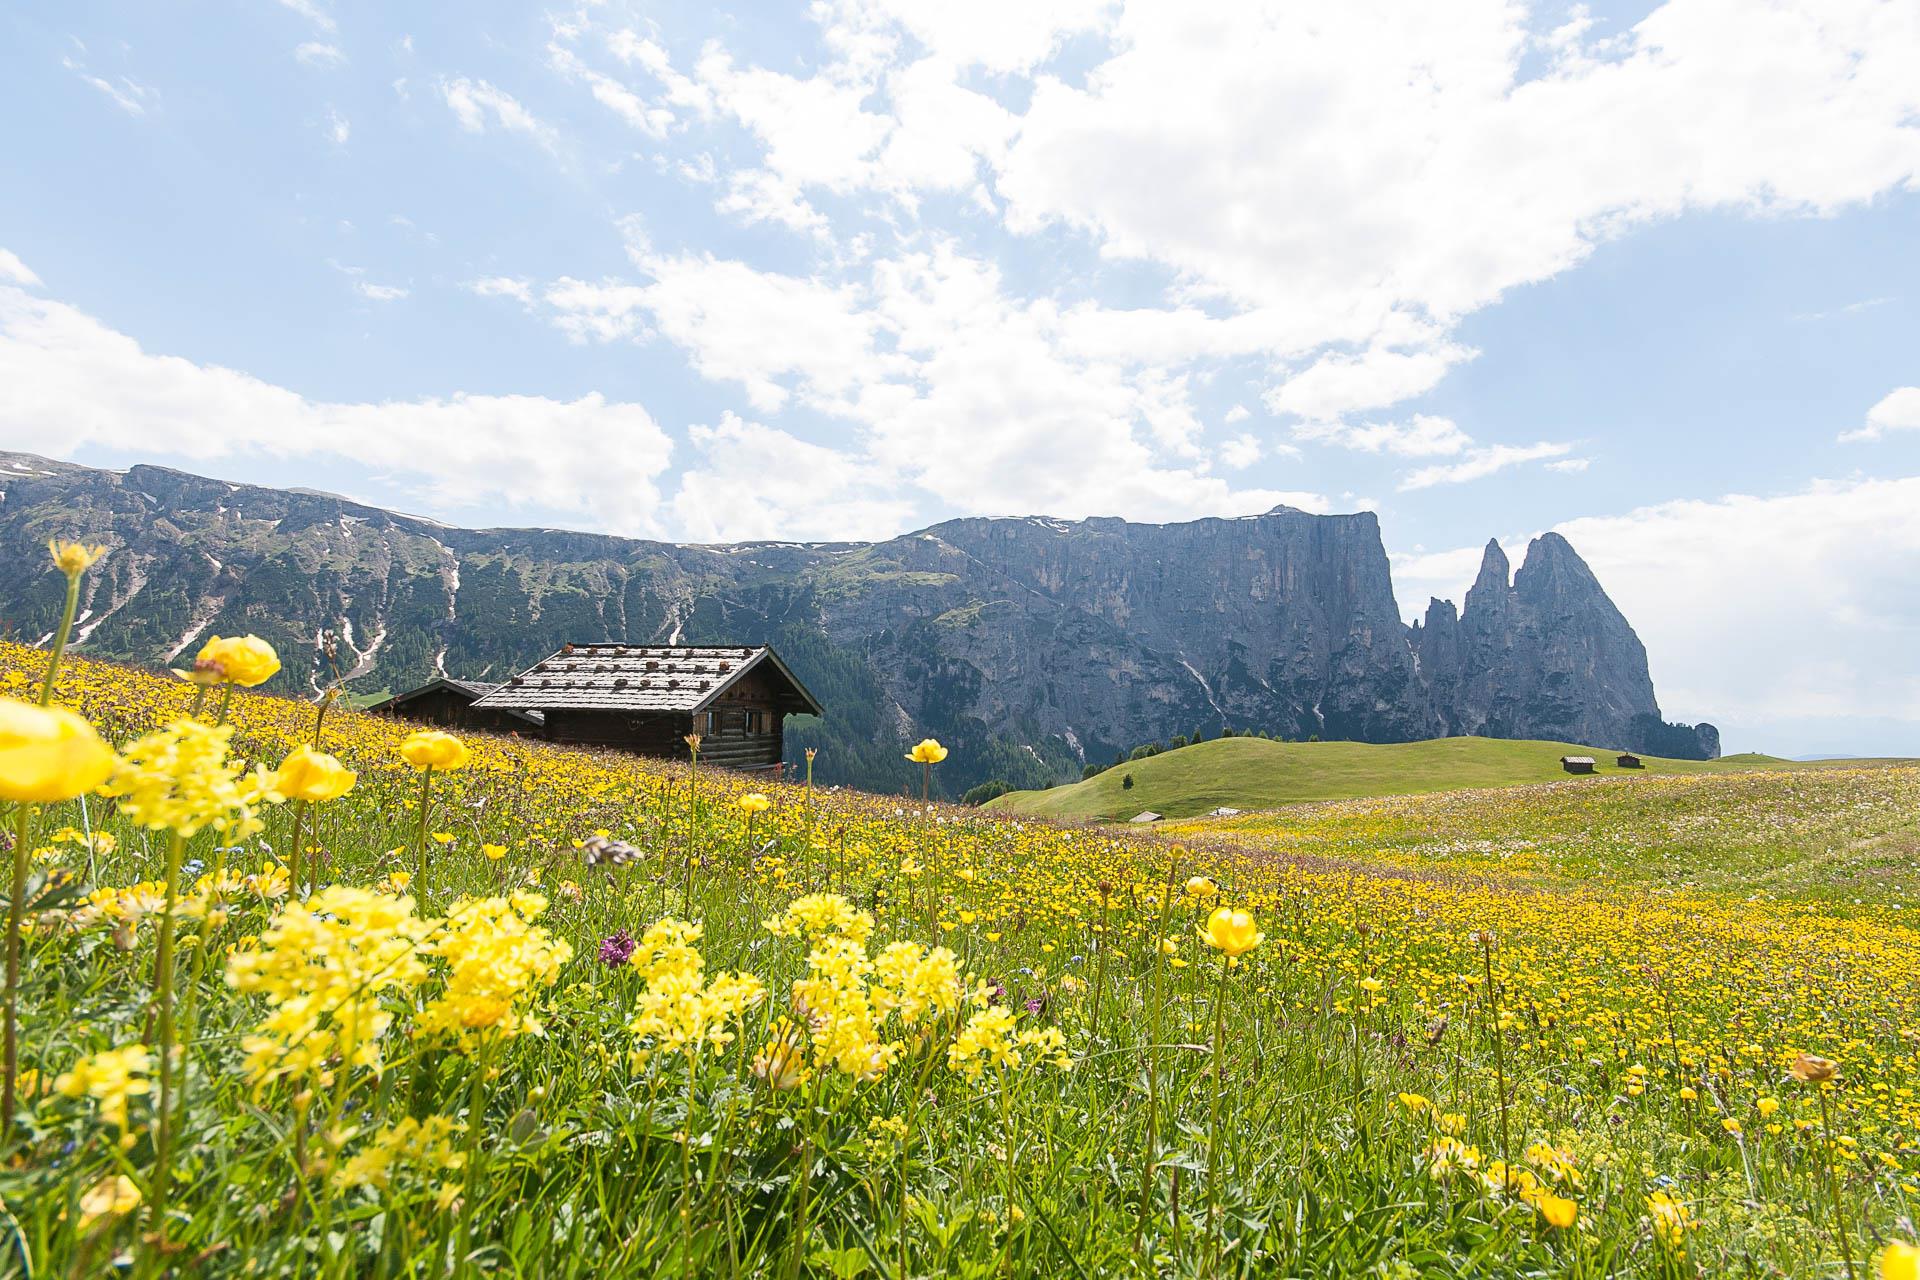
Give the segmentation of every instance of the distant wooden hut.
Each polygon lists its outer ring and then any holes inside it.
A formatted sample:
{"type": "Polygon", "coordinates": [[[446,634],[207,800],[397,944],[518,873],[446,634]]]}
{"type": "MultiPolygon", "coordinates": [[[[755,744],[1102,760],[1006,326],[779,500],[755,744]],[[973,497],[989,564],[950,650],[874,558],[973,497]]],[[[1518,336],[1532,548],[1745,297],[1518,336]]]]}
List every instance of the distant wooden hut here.
{"type": "Polygon", "coordinates": [[[495,684],[441,677],[365,708],[371,712],[451,729],[474,729],[534,736],[544,732],[543,718],[539,712],[501,709],[476,709],[474,703],[496,688],[495,684]]]}
{"type": "Polygon", "coordinates": [[[546,737],[551,741],[616,748],[663,758],[686,758],[686,735],[700,733],[702,762],[740,769],[774,768],[782,762],[786,714],[824,714],[821,706],[769,647],[645,646],[622,644],[571,644],[489,692],[476,703],[476,709],[542,713],[546,737]]]}
{"type": "Polygon", "coordinates": [[[1624,769],[1640,769],[1644,767],[1642,760],[1638,755],[1630,753],[1622,753],[1617,756],[1617,767],[1624,769]]]}
{"type": "Polygon", "coordinates": [[[1562,767],[1568,774],[1591,774],[1595,772],[1596,762],[1593,757],[1585,756],[1566,756],[1561,758],[1562,767]]]}

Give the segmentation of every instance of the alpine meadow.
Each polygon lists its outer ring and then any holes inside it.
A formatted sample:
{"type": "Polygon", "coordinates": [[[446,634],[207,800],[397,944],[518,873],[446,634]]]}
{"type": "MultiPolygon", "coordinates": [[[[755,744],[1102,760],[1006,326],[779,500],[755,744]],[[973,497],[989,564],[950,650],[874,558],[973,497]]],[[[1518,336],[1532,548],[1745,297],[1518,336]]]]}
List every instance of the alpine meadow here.
{"type": "MultiPolygon", "coordinates": [[[[212,638],[177,678],[62,655],[65,627],[50,648],[0,647],[0,775],[14,815],[6,1001],[9,1261],[21,1274],[783,1276],[1274,1274],[1813,1274],[1832,1261],[1897,1277],[1917,1254],[1902,1238],[1920,1182],[1915,1048],[1920,942],[1894,909],[1920,875],[1911,823],[1920,769],[1864,766],[1605,780],[1277,810],[1285,817],[1199,820],[1157,839],[701,769],[697,735],[683,764],[407,726],[334,705],[253,694],[280,666],[265,641],[212,638]],[[1724,874],[1720,849],[1685,838],[1649,877],[1643,854],[1704,823],[1717,846],[1756,846],[1795,870],[1761,893],[1724,874]]],[[[53,546],[74,598],[98,548],[53,546]]],[[[929,778],[948,753],[930,740],[909,754],[929,778]]]]}
{"type": "Polygon", "coordinates": [[[1920,1280],[1920,0],[409,0],[6,0],[0,33],[0,1280],[1920,1280]]]}

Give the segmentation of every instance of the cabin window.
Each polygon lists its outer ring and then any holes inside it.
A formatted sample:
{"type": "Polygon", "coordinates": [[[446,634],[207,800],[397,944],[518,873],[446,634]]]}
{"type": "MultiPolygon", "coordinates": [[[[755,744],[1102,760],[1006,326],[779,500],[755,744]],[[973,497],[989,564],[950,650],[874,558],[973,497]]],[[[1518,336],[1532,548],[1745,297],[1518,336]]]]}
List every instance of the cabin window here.
{"type": "Polygon", "coordinates": [[[771,732],[770,715],[767,711],[758,710],[747,712],[747,730],[750,735],[764,735],[771,732]]]}
{"type": "Polygon", "coordinates": [[[716,731],[716,716],[714,712],[708,710],[696,717],[696,731],[703,736],[712,736],[716,731]]]}

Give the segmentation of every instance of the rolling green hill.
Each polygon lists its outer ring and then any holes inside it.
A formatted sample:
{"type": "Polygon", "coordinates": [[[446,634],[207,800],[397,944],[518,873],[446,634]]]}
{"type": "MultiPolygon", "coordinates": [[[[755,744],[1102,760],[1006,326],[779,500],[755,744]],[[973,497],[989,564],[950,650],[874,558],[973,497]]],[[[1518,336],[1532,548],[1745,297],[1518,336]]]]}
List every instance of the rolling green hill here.
{"type": "MultiPolygon", "coordinates": [[[[1419,793],[1553,781],[1568,777],[1558,762],[1563,755],[1591,755],[1597,760],[1597,776],[1632,773],[1615,767],[1616,752],[1558,742],[1459,737],[1394,744],[1346,742],[1293,743],[1238,737],[1213,740],[1116,766],[1086,781],[1049,790],[1011,792],[989,803],[989,810],[1063,820],[1126,820],[1147,809],[1171,818],[1198,815],[1222,806],[1255,810],[1298,802],[1419,793]],[[1130,790],[1122,784],[1129,774],[1135,783],[1130,790]]],[[[1744,754],[1705,762],[1644,757],[1645,773],[1725,772],[1760,767],[1811,767],[1760,754],[1744,754]]]]}

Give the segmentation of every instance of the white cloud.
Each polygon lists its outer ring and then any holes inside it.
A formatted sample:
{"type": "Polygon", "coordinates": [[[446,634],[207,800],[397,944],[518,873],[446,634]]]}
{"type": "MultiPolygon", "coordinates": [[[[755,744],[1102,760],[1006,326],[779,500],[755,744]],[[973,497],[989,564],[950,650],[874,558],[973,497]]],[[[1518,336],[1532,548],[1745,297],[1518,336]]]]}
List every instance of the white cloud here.
{"type": "Polygon", "coordinates": [[[1354,425],[1337,422],[1312,422],[1300,424],[1293,430],[1297,439],[1331,443],[1370,453],[1386,453],[1406,457],[1452,456],[1465,452],[1471,445],[1471,438],[1450,419],[1434,415],[1414,415],[1406,423],[1373,423],[1354,425]]]}
{"type": "Polygon", "coordinates": [[[407,287],[379,284],[357,279],[353,284],[356,291],[370,300],[383,302],[403,299],[409,296],[410,291],[407,287]]]}
{"type": "Polygon", "coordinates": [[[1862,442],[1882,439],[1888,432],[1909,431],[1920,431],[1920,387],[1908,386],[1895,389],[1869,409],[1864,427],[1843,433],[1839,437],[1840,442],[1862,442]]]}
{"type": "Polygon", "coordinates": [[[1243,404],[1235,404],[1226,413],[1223,420],[1226,424],[1231,425],[1247,419],[1251,417],[1251,411],[1243,404]]]}
{"type": "Polygon", "coordinates": [[[1310,420],[1329,420],[1351,412],[1386,407],[1433,389],[1455,363],[1472,357],[1476,352],[1448,343],[1436,343],[1426,350],[1401,351],[1379,346],[1356,356],[1329,353],[1262,397],[1271,412],[1297,415],[1310,420]]]}
{"type": "Polygon", "coordinates": [[[1417,470],[1401,480],[1397,487],[1403,492],[1423,489],[1443,484],[1463,483],[1483,478],[1522,463],[1563,456],[1572,449],[1571,443],[1540,442],[1525,446],[1498,445],[1471,450],[1461,462],[1447,464],[1438,464],[1417,470]]]}
{"type": "Polygon", "coordinates": [[[688,433],[690,447],[700,453],[700,461],[684,474],[670,508],[683,535],[697,541],[820,540],[868,540],[889,537],[908,527],[914,517],[913,504],[890,483],[887,475],[870,463],[728,413],[717,426],[693,425],[688,433]]]}
{"type": "Polygon", "coordinates": [[[1230,468],[1240,471],[1258,461],[1263,452],[1262,443],[1258,437],[1251,433],[1242,433],[1223,442],[1218,451],[1220,461],[1230,468]]]}
{"type": "MultiPolygon", "coordinates": [[[[1806,731],[1798,722],[1831,718],[1892,720],[1904,724],[1905,750],[1920,746],[1920,674],[1911,659],[1920,642],[1920,599],[1909,585],[1920,578],[1920,477],[1840,483],[1820,482],[1799,493],[1668,502],[1616,515],[1575,519],[1556,526],[1588,563],[1647,645],[1664,714],[1685,721],[1704,719],[1738,729],[1733,748],[1795,749],[1781,736],[1806,731]]],[[[1459,602],[1479,563],[1479,547],[1395,557],[1395,584],[1404,610],[1428,591],[1459,602]]],[[[1527,540],[1508,538],[1510,553],[1527,540]]]]}
{"type": "Polygon", "coordinates": [[[337,28],[334,19],[311,0],[277,0],[283,7],[307,19],[322,31],[331,32],[337,28]]]}
{"type": "Polygon", "coordinates": [[[329,107],[328,112],[327,135],[336,146],[345,146],[351,135],[351,122],[336,109],[329,107]]]}
{"type": "Polygon", "coordinates": [[[672,443],[642,406],[589,395],[569,401],[522,395],[465,395],[373,403],[316,401],[231,369],[156,354],[73,307],[0,285],[0,443],[58,457],[98,447],[151,457],[157,449],[198,464],[237,456],[343,460],[375,479],[388,481],[438,513],[497,514],[527,505],[578,513],[579,523],[622,533],[659,535],[657,480],[669,465],[672,443]]]}
{"type": "Polygon", "coordinates": [[[1547,462],[1544,467],[1550,471],[1566,474],[1577,474],[1585,471],[1591,466],[1591,460],[1586,458],[1566,458],[1555,461],[1547,462]]]}
{"type": "Polygon", "coordinates": [[[663,138],[674,119],[673,113],[664,107],[651,104],[623,83],[590,67],[571,50],[558,43],[549,45],[549,58],[554,67],[568,77],[586,83],[593,97],[630,126],[656,139],[663,138]]]}
{"type": "Polygon", "coordinates": [[[439,82],[440,93],[463,129],[475,133],[486,133],[491,118],[493,126],[532,137],[551,149],[555,139],[553,131],[537,119],[516,98],[486,81],[458,77],[439,82]]]}
{"type": "Polygon", "coordinates": [[[332,44],[316,41],[303,42],[294,49],[294,57],[304,64],[319,68],[330,68],[342,65],[346,62],[346,57],[338,47],[332,44]]]}
{"type": "Polygon", "coordinates": [[[124,76],[113,82],[93,74],[71,57],[62,58],[63,66],[83,81],[106,96],[117,106],[129,114],[137,117],[145,115],[152,105],[157,104],[159,96],[157,91],[124,76]]]}
{"type": "Polygon", "coordinates": [[[4,248],[0,248],[0,282],[12,283],[35,288],[41,284],[41,280],[18,256],[4,248]]]}
{"type": "Polygon", "coordinates": [[[478,279],[468,283],[466,287],[475,294],[482,297],[510,297],[526,305],[532,305],[533,300],[531,283],[527,280],[511,277],[498,276],[478,279]]]}

